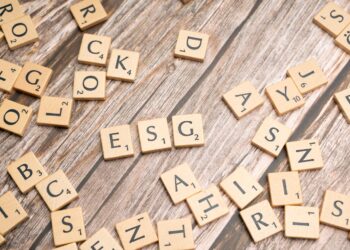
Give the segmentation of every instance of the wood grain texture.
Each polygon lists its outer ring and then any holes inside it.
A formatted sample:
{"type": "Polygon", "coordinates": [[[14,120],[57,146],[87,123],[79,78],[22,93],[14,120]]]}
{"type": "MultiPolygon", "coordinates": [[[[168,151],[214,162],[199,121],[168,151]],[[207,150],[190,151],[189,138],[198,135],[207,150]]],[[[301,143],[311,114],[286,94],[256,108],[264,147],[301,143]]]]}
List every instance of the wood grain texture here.
{"type": "MultiPolygon", "coordinates": [[[[26,134],[22,139],[3,131],[0,132],[1,195],[9,190],[13,191],[31,218],[6,236],[7,243],[2,249],[49,249],[53,244],[50,221],[50,213],[35,190],[22,196],[4,169],[8,164],[30,150],[34,152],[49,174],[61,168],[79,192],[80,198],[68,207],[82,206],[88,237],[104,226],[117,238],[114,228],[116,223],[147,210],[154,222],[163,219],[179,218],[190,213],[186,204],[173,205],[159,178],[164,171],[184,162],[189,163],[203,188],[213,183],[217,184],[239,165],[247,168],[266,188],[266,173],[289,169],[284,150],[276,160],[252,146],[250,142],[261,122],[267,116],[276,117],[272,107],[264,95],[265,104],[259,109],[238,122],[221,99],[221,95],[245,80],[250,80],[262,94],[267,85],[283,79],[287,69],[313,56],[317,60],[329,78],[329,84],[307,95],[305,107],[277,119],[294,129],[293,139],[306,138],[315,138],[319,140],[325,163],[323,170],[301,173],[301,182],[305,204],[309,206],[320,206],[326,188],[350,194],[348,165],[350,153],[348,136],[350,129],[332,99],[333,92],[346,88],[350,79],[349,56],[333,44],[332,38],[312,23],[312,18],[327,1],[321,0],[304,1],[276,0],[194,0],[185,5],[177,0],[104,0],[103,4],[110,16],[106,22],[86,31],[93,34],[112,36],[112,48],[140,51],[140,62],[136,80],[133,84],[114,81],[107,82],[107,99],[103,102],[75,102],[70,129],[62,129],[36,125],[36,114],[40,100],[18,93],[1,95],[1,99],[8,98],[32,107],[35,114],[26,134]],[[201,113],[203,117],[206,145],[200,148],[180,149],[145,155],[141,155],[136,128],[137,121],[152,118],[167,117],[170,126],[171,115],[201,113]],[[101,128],[130,123],[136,157],[105,162],[103,159],[99,133],[101,128]],[[209,46],[204,63],[175,59],[173,53],[178,33],[181,28],[210,34],[209,46]]],[[[27,0],[21,2],[38,27],[41,42],[10,52],[4,40],[0,44],[0,58],[22,65],[28,60],[54,69],[53,75],[45,94],[71,97],[75,70],[103,70],[103,67],[84,66],[76,62],[82,35],[69,12],[69,6],[77,1],[50,0],[42,1],[27,0]]],[[[288,248],[299,249],[307,247],[313,249],[325,248],[344,249],[349,245],[346,232],[321,225],[321,238],[315,241],[285,239],[281,233],[256,244],[252,242],[235,206],[225,197],[231,211],[228,215],[202,228],[198,228],[193,221],[195,241],[198,249],[288,248]]],[[[350,11],[350,3],[345,0],[337,0],[339,4],[350,11]]],[[[275,209],[282,222],[283,212],[275,209]]],[[[257,200],[267,198],[266,191],[257,200]]],[[[149,249],[156,249],[156,245],[152,245],[149,249]]]]}

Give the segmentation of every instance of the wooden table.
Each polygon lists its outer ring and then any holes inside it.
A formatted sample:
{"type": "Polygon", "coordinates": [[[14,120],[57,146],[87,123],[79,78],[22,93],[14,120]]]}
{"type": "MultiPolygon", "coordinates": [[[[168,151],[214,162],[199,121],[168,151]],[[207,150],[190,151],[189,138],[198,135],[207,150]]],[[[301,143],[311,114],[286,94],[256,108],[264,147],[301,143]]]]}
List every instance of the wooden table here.
{"type": "MultiPolygon", "coordinates": [[[[112,37],[112,47],[138,51],[141,55],[137,79],[134,84],[108,81],[106,101],[75,101],[70,129],[62,129],[36,125],[36,113],[23,139],[1,130],[0,135],[1,170],[0,174],[1,194],[9,190],[13,191],[29,214],[31,218],[6,236],[8,242],[2,249],[50,249],[53,245],[49,211],[35,190],[23,196],[5,170],[7,165],[28,151],[33,151],[50,174],[60,168],[65,171],[68,177],[79,192],[80,197],[68,207],[82,206],[84,213],[87,234],[91,235],[104,226],[116,237],[114,224],[144,211],[148,211],[154,222],[163,219],[179,218],[190,213],[186,204],[173,205],[159,178],[161,173],[183,162],[189,163],[203,188],[213,183],[217,184],[238,166],[244,166],[264,185],[265,191],[257,200],[267,199],[266,173],[290,170],[284,151],[275,159],[252,146],[250,142],[261,122],[267,116],[277,117],[266,97],[263,107],[237,122],[221,98],[223,94],[244,80],[249,80],[263,93],[266,86],[284,78],[288,67],[295,65],[311,57],[316,58],[328,77],[329,84],[307,95],[305,106],[278,119],[295,130],[291,139],[314,138],[319,139],[325,164],[323,170],[302,172],[300,176],[305,204],[309,206],[321,206],[325,189],[329,189],[350,195],[350,153],[349,140],[350,128],[332,98],[334,93],[348,87],[350,79],[350,56],[334,45],[332,38],[312,23],[312,17],[326,4],[324,0],[303,1],[277,0],[264,1],[254,0],[194,0],[185,6],[178,0],[104,0],[103,4],[110,16],[106,22],[87,31],[112,37]],[[200,148],[182,149],[144,155],[140,153],[136,124],[141,120],[166,116],[170,122],[171,115],[197,113],[203,114],[206,145],[200,148]],[[99,133],[100,129],[121,124],[131,124],[136,157],[107,162],[103,160],[99,133]],[[211,34],[205,63],[200,63],[173,58],[173,53],[178,33],[181,28],[211,34]]],[[[55,0],[37,1],[21,1],[38,27],[41,42],[10,52],[4,40],[0,46],[1,58],[23,65],[27,61],[42,64],[55,70],[45,95],[72,97],[73,71],[82,70],[105,69],[77,64],[77,57],[82,35],[69,12],[69,7],[74,1],[55,0]]],[[[293,249],[346,249],[350,244],[346,232],[327,226],[321,226],[320,239],[316,241],[287,239],[280,233],[257,244],[253,243],[234,205],[225,197],[231,213],[200,229],[193,221],[195,241],[198,249],[240,249],[249,248],[270,249],[274,248],[293,249]]],[[[23,94],[15,93],[11,95],[1,94],[1,99],[7,98],[31,106],[37,113],[39,100],[23,94]]],[[[338,0],[339,4],[350,11],[350,1],[338,0]]],[[[283,223],[283,209],[275,209],[283,223]]]]}

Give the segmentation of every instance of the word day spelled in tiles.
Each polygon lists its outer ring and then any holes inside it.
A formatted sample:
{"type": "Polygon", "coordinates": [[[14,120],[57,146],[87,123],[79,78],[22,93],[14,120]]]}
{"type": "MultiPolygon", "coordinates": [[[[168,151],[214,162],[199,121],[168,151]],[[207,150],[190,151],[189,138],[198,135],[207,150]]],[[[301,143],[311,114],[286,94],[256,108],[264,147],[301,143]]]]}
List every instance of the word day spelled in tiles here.
{"type": "Polygon", "coordinates": [[[70,203],[74,200],[78,198],[78,195],[75,189],[70,182],[62,170],[58,170],[58,171],[51,175],[50,175],[36,185],[37,190],[47,205],[50,211],[55,211],[65,206],[70,203]]]}
{"type": "Polygon", "coordinates": [[[2,0],[0,4],[0,25],[2,25],[2,24],[16,19],[24,15],[23,9],[17,0],[2,0]]]}
{"type": "Polygon", "coordinates": [[[36,157],[33,152],[29,152],[10,164],[7,168],[7,170],[10,175],[22,193],[26,193],[33,189],[35,185],[48,176],[45,170],[39,161],[36,157]]]}
{"type": "Polygon", "coordinates": [[[39,40],[39,37],[34,24],[30,17],[26,15],[19,18],[9,22],[7,22],[1,25],[3,31],[7,42],[10,49],[13,50],[31,43],[33,43],[39,40]]]}
{"type": "Polygon", "coordinates": [[[104,159],[109,160],[133,156],[134,154],[130,129],[130,125],[121,125],[113,127],[101,129],[100,134],[101,141],[102,145],[104,159]]]}
{"type": "Polygon", "coordinates": [[[63,127],[69,127],[73,104],[73,100],[69,98],[59,97],[47,96],[43,96],[41,99],[38,113],[37,118],[37,122],[39,125],[43,125],[63,127]]]}
{"type": "Polygon", "coordinates": [[[94,234],[82,244],[79,246],[80,250],[96,250],[100,249],[100,250],[104,249],[109,250],[122,250],[122,249],[119,244],[111,235],[105,228],[101,228],[99,231],[94,234]]]}
{"type": "Polygon", "coordinates": [[[21,67],[17,65],[4,60],[0,59],[0,89],[9,93],[11,92],[14,84],[22,68],[21,67]]]}
{"type": "Polygon", "coordinates": [[[185,163],[180,165],[165,172],[161,175],[161,179],[174,204],[177,204],[197,193],[201,191],[201,189],[197,180],[193,173],[188,164],[185,163]]]}
{"type": "Polygon", "coordinates": [[[300,181],[298,172],[276,172],[274,173],[269,173],[268,176],[269,189],[270,191],[271,205],[274,207],[278,206],[291,205],[302,205],[302,195],[300,181]]]}
{"type": "Polygon", "coordinates": [[[138,65],[139,58],[139,54],[138,52],[130,51],[125,50],[113,49],[111,53],[111,55],[107,71],[107,77],[108,79],[117,80],[128,82],[134,82],[136,76],[138,65]]]}
{"type": "Polygon", "coordinates": [[[85,33],[83,36],[82,41],[80,48],[78,57],[78,61],[81,63],[94,65],[101,66],[106,66],[107,63],[108,53],[111,43],[111,37],[89,34],[85,33]]]}
{"type": "Polygon", "coordinates": [[[233,113],[236,118],[239,119],[248,114],[263,104],[263,99],[255,87],[249,82],[244,82],[242,83],[223,95],[223,99],[229,107],[233,113]]]}
{"type": "Polygon", "coordinates": [[[158,238],[151,221],[147,213],[143,213],[138,215],[116,224],[116,229],[123,246],[124,250],[130,250],[139,249],[143,247],[147,246],[158,241],[158,238]]]}
{"type": "Polygon", "coordinates": [[[257,132],[252,140],[252,144],[267,153],[275,157],[279,154],[283,147],[286,143],[292,132],[292,130],[284,125],[273,119],[269,117],[267,117],[260,126],[257,132]]]}
{"type": "Polygon", "coordinates": [[[2,103],[0,107],[0,128],[18,135],[23,136],[25,131],[29,125],[32,115],[33,112],[31,107],[28,107],[18,103],[12,101],[7,99],[5,99],[2,103]]]}
{"type": "Polygon", "coordinates": [[[195,32],[184,30],[180,30],[178,37],[176,46],[175,51],[175,57],[176,57],[193,60],[203,62],[205,57],[208,44],[209,36],[209,35],[202,33],[195,32]]]}
{"type": "Polygon", "coordinates": [[[314,169],[319,169],[323,167],[323,161],[320,148],[318,143],[319,142],[313,139],[308,139],[310,140],[306,140],[289,142],[286,145],[287,152],[290,165],[292,171],[298,171],[314,169]]]}
{"type": "Polygon", "coordinates": [[[211,185],[208,189],[202,191],[188,198],[187,197],[187,202],[195,218],[198,225],[203,226],[206,224],[223,216],[229,212],[228,208],[225,203],[220,193],[219,189],[215,185],[211,185]]]}
{"type": "Polygon", "coordinates": [[[73,89],[73,98],[77,100],[104,100],[106,96],[105,92],[106,88],[106,72],[100,71],[76,71],[75,73],[73,89]]]}
{"type": "Polygon", "coordinates": [[[294,206],[285,206],[285,217],[284,215],[285,221],[285,236],[293,238],[314,239],[319,239],[319,223],[320,225],[319,216],[319,209],[316,207],[294,206]]]}
{"type": "Polygon", "coordinates": [[[334,95],[334,98],[339,108],[342,112],[347,122],[350,123],[350,88],[349,88],[342,91],[338,92],[334,95]]]}
{"type": "Polygon", "coordinates": [[[314,17],[313,21],[321,28],[327,32],[332,36],[335,37],[339,35],[345,28],[349,23],[350,25],[350,15],[342,8],[335,3],[334,2],[330,2],[314,17]]]}
{"type": "Polygon", "coordinates": [[[328,83],[328,80],[326,76],[318,64],[316,60],[312,58],[298,65],[288,69],[287,71],[287,75],[293,80],[301,94],[305,94],[323,85],[328,83]]]}
{"type": "Polygon", "coordinates": [[[350,196],[339,193],[329,190],[325,191],[324,199],[322,205],[320,219],[322,223],[332,226],[345,230],[350,230],[350,196]]]}
{"type": "Polygon", "coordinates": [[[108,16],[100,0],[85,0],[79,2],[75,4],[70,7],[71,12],[81,30],[85,30],[100,23],[104,21],[108,18],[108,16]]]}
{"type": "Polygon", "coordinates": [[[241,209],[245,207],[253,200],[263,191],[263,187],[242,167],[237,167],[235,171],[223,180],[220,184],[220,186],[224,191],[237,206],[241,209]]]}
{"type": "Polygon", "coordinates": [[[138,122],[138,130],[142,153],[146,153],[158,151],[171,149],[172,146],[170,138],[170,135],[166,118],[157,118],[159,119],[147,120],[138,122]]]}
{"type": "Polygon", "coordinates": [[[55,246],[58,246],[74,242],[80,242],[86,240],[86,235],[83,214],[81,207],[74,208],[57,211],[51,213],[51,217],[52,229],[54,241],[55,246]]]}
{"type": "Polygon", "coordinates": [[[191,218],[189,215],[188,217],[180,219],[167,220],[159,221],[157,224],[158,233],[159,241],[159,250],[174,250],[183,249],[181,250],[195,249],[195,246],[193,236],[191,218]]]}
{"type": "Polygon", "coordinates": [[[19,224],[28,218],[28,216],[26,212],[13,194],[12,192],[8,191],[0,197],[0,235],[5,235],[19,224]]]}
{"type": "Polygon", "coordinates": [[[247,208],[241,211],[240,214],[249,232],[255,243],[275,234],[283,230],[283,229],[271,206],[267,200],[264,200],[247,208]]]}
{"type": "Polygon", "coordinates": [[[335,40],[335,44],[345,51],[346,53],[350,54],[350,25],[348,25],[339,35],[335,40]]]}
{"type": "Polygon", "coordinates": [[[54,248],[51,250],[78,250],[77,244],[75,243],[69,243],[71,244],[64,245],[60,247],[54,248]]]}
{"type": "Polygon", "coordinates": [[[27,61],[23,67],[14,85],[15,89],[30,95],[38,97],[42,96],[51,78],[53,71],[49,68],[36,64],[27,61]]]}
{"type": "Polygon", "coordinates": [[[205,142],[204,141],[204,134],[203,129],[202,114],[191,114],[189,115],[178,115],[172,117],[173,132],[174,140],[174,146],[178,148],[184,147],[188,147],[203,146],[205,142]]]}

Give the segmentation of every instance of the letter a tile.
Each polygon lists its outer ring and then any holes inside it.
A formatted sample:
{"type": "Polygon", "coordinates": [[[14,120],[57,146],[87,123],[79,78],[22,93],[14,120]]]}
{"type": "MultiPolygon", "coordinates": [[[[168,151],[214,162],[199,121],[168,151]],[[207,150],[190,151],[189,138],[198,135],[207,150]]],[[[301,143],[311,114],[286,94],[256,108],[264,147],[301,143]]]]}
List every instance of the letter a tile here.
{"type": "Polygon", "coordinates": [[[138,65],[139,58],[139,54],[138,52],[123,50],[113,49],[111,55],[109,62],[107,73],[107,77],[108,79],[117,80],[128,82],[134,82],[136,76],[138,65]]]}
{"type": "Polygon", "coordinates": [[[285,206],[285,236],[291,238],[314,239],[319,239],[319,209],[315,207],[295,206],[285,206]]]}
{"type": "Polygon", "coordinates": [[[203,62],[205,57],[208,43],[209,37],[207,34],[195,32],[184,30],[180,30],[175,50],[175,57],[176,57],[193,60],[203,62]]]}
{"type": "Polygon", "coordinates": [[[21,67],[17,65],[4,60],[0,59],[0,89],[9,93],[12,92],[12,89],[15,82],[22,68],[21,67]]]}
{"type": "Polygon", "coordinates": [[[343,114],[348,123],[350,123],[350,88],[349,88],[335,94],[334,97],[335,100],[343,114]]]}

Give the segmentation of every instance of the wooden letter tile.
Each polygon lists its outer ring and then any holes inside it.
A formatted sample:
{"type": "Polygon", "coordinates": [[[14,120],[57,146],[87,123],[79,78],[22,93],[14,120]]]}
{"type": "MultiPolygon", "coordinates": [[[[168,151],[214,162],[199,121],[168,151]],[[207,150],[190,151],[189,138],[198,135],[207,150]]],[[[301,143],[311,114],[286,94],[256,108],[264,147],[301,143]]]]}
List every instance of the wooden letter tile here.
{"type": "Polygon", "coordinates": [[[182,164],[162,174],[161,177],[162,181],[168,192],[174,204],[177,204],[197,193],[201,191],[201,189],[196,178],[190,168],[188,164],[182,164]]]}
{"type": "Polygon", "coordinates": [[[77,100],[105,100],[106,80],[106,73],[102,71],[76,71],[75,73],[73,91],[73,98],[77,100]]]}
{"type": "Polygon", "coordinates": [[[263,191],[263,187],[242,167],[238,167],[235,171],[223,180],[220,184],[220,186],[224,191],[239,208],[242,209],[245,207],[253,200],[263,191]]]}
{"type": "Polygon", "coordinates": [[[6,240],[1,234],[0,236],[0,246],[4,244],[6,241],[6,240]]]}
{"type": "Polygon", "coordinates": [[[195,32],[184,30],[180,30],[175,50],[175,57],[176,57],[193,60],[202,62],[204,60],[206,53],[209,37],[207,34],[195,32]]]}
{"type": "Polygon", "coordinates": [[[75,243],[71,243],[60,247],[54,248],[52,249],[55,250],[78,250],[77,244],[75,243]]]}
{"type": "Polygon", "coordinates": [[[220,193],[219,189],[215,185],[211,185],[208,189],[202,191],[194,195],[187,199],[187,202],[199,226],[203,226],[208,223],[213,221],[223,216],[228,213],[228,209],[220,193]]]}
{"type": "Polygon", "coordinates": [[[122,249],[119,244],[111,235],[105,228],[101,228],[101,229],[88,239],[81,245],[80,246],[80,250],[96,250],[100,249],[113,250],[122,250],[122,249]]]}
{"type": "Polygon", "coordinates": [[[338,228],[345,230],[350,230],[350,196],[328,190],[325,193],[324,199],[322,205],[320,219],[321,223],[322,223],[338,228]]]}
{"type": "Polygon", "coordinates": [[[33,43],[39,40],[39,37],[33,22],[30,17],[26,15],[19,18],[15,20],[8,22],[5,23],[1,26],[10,49],[13,50],[31,43],[33,43]]]}
{"type": "Polygon", "coordinates": [[[106,66],[107,63],[108,53],[111,43],[111,37],[89,34],[85,33],[83,36],[81,45],[78,57],[78,60],[80,63],[101,66],[106,66]]]}
{"type": "Polygon", "coordinates": [[[21,67],[17,65],[4,60],[0,59],[0,89],[9,93],[11,92],[14,84],[22,68],[21,67]]]}
{"type": "Polygon", "coordinates": [[[347,53],[350,54],[350,25],[348,25],[339,35],[335,40],[336,45],[338,46],[342,49],[347,53]]]}
{"type": "Polygon", "coordinates": [[[258,242],[283,230],[282,227],[271,206],[267,200],[264,200],[241,211],[240,214],[250,234],[254,241],[254,242],[258,242]]]}
{"type": "Polygon", "coordinates": [[[35,185],[48,176],[45,170],[39,161],[36,157],[33,152],[29,152],[9,165],[6,169],[22,193],[26,193],[33,189],[35,185]]]}
{"type": "Polygon", "coordinates": [[[124,250],[130,250],[139,249],[143,247],[147,246],[158,241],[158,238],[151,221],[147,213],[143,213],[116,224],[116,229],[122,243],[124,250]]]}
{"type": "Polygon", "coordinates": [[[202,114],[191,114],[189,115],[183,115],[173,116],[172,119],[173,130],[174,142],[175,147],[179,148],[183,147],[187,147],[204,146],[204,136],[202,118],[202,114]]]}
{"type": "Polygon", "coordinates": [[[59,246],[64,245],[69,243],[85,241],[86,237],[85,228],[83,216],[83,212],[80,206],[75,208],[68,209],[52,212],[51,215],[52,229],[54,241],[55,246],[59,246]]]}
{"type": "Polygon", "coordinates": [[[254,86],[249,82],[243,82],[243,83],[235,87],[231,90],[223,95],[223,99],[228,106],[231,110],[236,118],[239,119],[248,114],[263,104],[263,99],[258,92],[254,86]]]}
{"type": "Polygon", "coordinates": [[[2,24],[16,19],[23,16],[24,14],[23,10],[21,6],[17,0],[2,0],[0,4],[0,25],[2,25],[2,24]]]}
{"type": "Polygon", "coordinates": [[[55,211],[67,205],[77,198],[79,197],[75,189],[70,182],[62,170],[58,170],[58,171],[51,175],[50,175],[36,185],[37,190],[51,211],[55,211]]]}
{"type": "Polygon", "coordinates": [[[292,171],[298,171],[314,169],[319,169],[323,167],[323,161],[320,148],[318,143],[319,142],[313,139],[308,140],[288,142],[286,145],[290,166],[292,171]]]}
{"type": "Polygon", "coordinates": [[[191,217],[185,217],[187,218],[168,220],[160,221],[157,223],[159,242],[159,250],[176,250],[180,249],[184,250],[191,249],[195,249],[195,246],[193,236],[191,220],[191,217]]]}
{"type": "Polygon", "coordinates": [[[319,66],[316,60],[312,58],[308,60],[303,63],[288,69],[287,74],[293,80],[301,94],[305,94],[323,85],[328,83],[328,80],[326,76],[322,70],[319,66]]]}
{"type": "Polygon", "coordinates": [[[14,85],[15,89],[30,95],[38,97],[42,96],[51,78],[52,74],[52,69],[33,63],[27,62],[23,67],[14,85]]]}
{"type": "Polygon", "coordinates": [[[0,197],[0,233],[1,235],[5,235],[19,224],[28,218],[28,216],[26,212],[13,194],[13,193],[9,191],[4,194],[0,197]]]}
{"type": "Polygon", "coordinates": [[[276,121],[271,118],[267,117],[263,122],[259,128],[252,141],[252,144],[257,147],[269,154],[275,157],[279,154],[283,147],[286,143],[292,132],[292,130],[284,125],[276,121]]]}
{"type": "Polygon", "coordinates": [[[70,7],[71,12],[75,19],[78,25],[81,30],[85,30],[102,22],[106,20],[108,16],[105,10],[102,5],[100,0],[86,0],[78,2],[70,7]]]}
{"type": "Polygon", "coordinates": [[[73,100],[69,98],[57,97],[48,96],[44,96],[41,98],[39,110],[37,118],[37,123],[40,125],[45,125],[63,127],[69,127],[72,110],[73,100]]]}
{"type": "Polygon", "coordinates": [[[330,2],[314,17],[313,21],[321,28],[327,32],[332,36],[335,37],[340,34],[340,33],[350,22],[350,15],[343,8],[339,7],[336,3],[332,2],[330,2]]]}
{"type": "Polygon", "coordinates": [[[146,153],[158,151],[163,150],[171,149],[172,145],[171,144],[169,131],[167,122],[167,118],[157,118],[159,119],[147,120],[138,122],[138,130],[142,153],[146,153]]]}
{"type": "Polygon", "coordinates": [[[350,88],[349,88],[335,94],[334,96],[335,100],[338,105],[339,108],[342,112],[344,116],[348,123],[350,123],[350,88]]]}
{"type": "Polygon", "coordinates": [[[319,239],[319,209],[315,207],[295,206],[285,206],[285,236],[293,238],[314,239],[319,239]]]}
{"type": "Polygon", "coordinates": [[[18,135],[23,136],[25,131],[29,125],[32,115],[33,112],[31,107],[28,107],[18,103],[12,101],[7,99],[5,99],[1,105],[0,108],[0,128],[18,135]]]}
{"type": "Polygon", "coordinates": [[[101,143],[102,143],[103,155],[105,160],[110,160],[120,158],[133,156],[134,154],[130,129],[130,125],[122,125],[114,127],[105,128],[100,131],[101,143]]]}
{"type": "Polygon", "coordinates": [[[109,62],[107,73],[107,78],[110,79],[123,81],[128,82],[134,82],[136,76],[138,65],[139,57],[139,53],[137,52],[124,50],[114,49],[113,48],[109,62]]]}
{"type": "Polygon", "coordinates": [[[302,205],[302,195],[300,183],[299,176],[298,172],[276,172],[274,173],[269,173],[268,176],[269,189],[270,191],[271,205],[274,207],[288,205],[302,205]]]}

